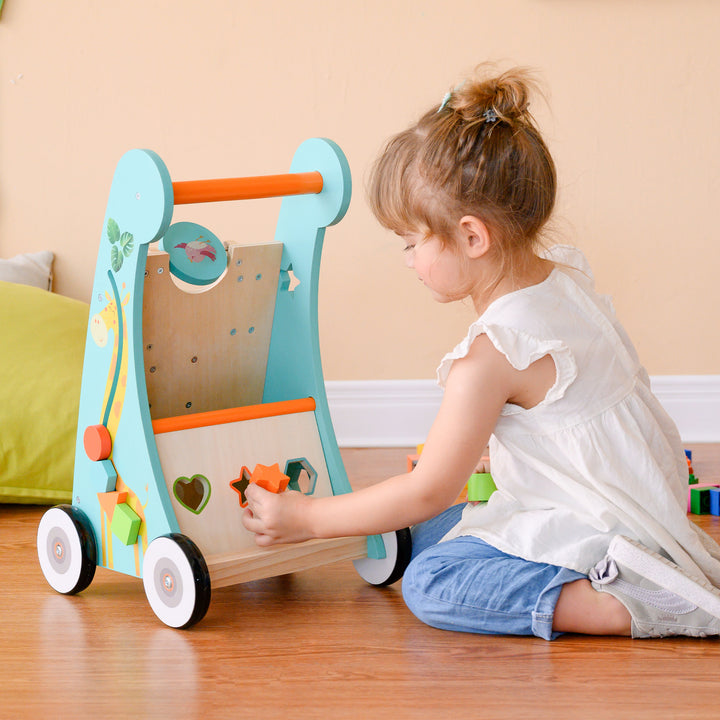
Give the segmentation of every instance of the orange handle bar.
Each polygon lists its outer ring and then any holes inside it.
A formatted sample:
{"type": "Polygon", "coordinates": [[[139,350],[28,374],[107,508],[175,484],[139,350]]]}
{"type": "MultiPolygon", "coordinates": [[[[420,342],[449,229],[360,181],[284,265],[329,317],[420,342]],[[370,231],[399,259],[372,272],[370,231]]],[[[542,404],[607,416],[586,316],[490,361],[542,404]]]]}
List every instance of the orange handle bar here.
{"type": "Polygon", "coordinates": [[[323,190],[323,179],[320,172],[312,172],[238,178],[204,180],[173,182],[174,205],[197,203],[277,197],[305,194],[317,194],[323,190]]]}
{"type": "Polygon", "coordinates": [[[316,407],[315,400],[311,397],[300,399],[261,404],[221,410],[209,411],[189,415],[158,419],[152,421],[153,433],[159,434],[242,421],[253,419],[258,419],[298,413],[315,411],[316,407]]]}

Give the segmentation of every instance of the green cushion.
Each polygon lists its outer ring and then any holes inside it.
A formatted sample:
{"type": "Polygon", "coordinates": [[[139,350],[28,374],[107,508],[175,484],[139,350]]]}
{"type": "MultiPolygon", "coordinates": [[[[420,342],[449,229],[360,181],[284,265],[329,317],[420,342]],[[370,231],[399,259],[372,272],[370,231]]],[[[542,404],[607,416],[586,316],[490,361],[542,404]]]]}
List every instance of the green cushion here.
{"type": "Polygon", "coordinates": [[[71,500],[78,409],[85,341],[89,309],[87,304],[33,287],[0,281],[0,503],[54,504],[71,500]]]}

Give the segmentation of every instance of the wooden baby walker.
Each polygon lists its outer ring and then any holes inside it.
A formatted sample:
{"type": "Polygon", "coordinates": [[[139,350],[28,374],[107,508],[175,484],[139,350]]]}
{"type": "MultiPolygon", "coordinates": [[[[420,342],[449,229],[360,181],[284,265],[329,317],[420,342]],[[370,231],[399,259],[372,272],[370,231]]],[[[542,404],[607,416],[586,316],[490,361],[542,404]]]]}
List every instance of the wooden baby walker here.
{"type": "Polygon", "coordinates": [[[288,488],[316,497],[351,492],[331,423],[320,359],[317,316],[317,292],[324,228],[340,221],[348,208],[351,192],[350,171],[343,153],[332,141],[311,138],[297,149],[289,174],[249,178],[172,182],[164,162],[150,150],[131,150],[120,159],[112,182],[94,279],[80,400],[72,504],[49,508],[40,521],[37,538],[39,562],[49,584],[59,593],[74,594],[88,587],[98,565],[141,578],[148,601],[162,623],[186,629],[204,617],[214,588],[306,569],[341,560],[353,560],[361,578],[377,586],[399,580],[410,558],[410,538],[407,530],[369,537],[324,540],[260,549],[241,522],[247,485],[253,482],[278,493],[288,488]],[[171,222],[174,205],[283,196],[274,243],[226,246],[208,229],[192,222],[171,222]],[[159,240],[159,250],[149,251],[150,244],[159,240]]]}

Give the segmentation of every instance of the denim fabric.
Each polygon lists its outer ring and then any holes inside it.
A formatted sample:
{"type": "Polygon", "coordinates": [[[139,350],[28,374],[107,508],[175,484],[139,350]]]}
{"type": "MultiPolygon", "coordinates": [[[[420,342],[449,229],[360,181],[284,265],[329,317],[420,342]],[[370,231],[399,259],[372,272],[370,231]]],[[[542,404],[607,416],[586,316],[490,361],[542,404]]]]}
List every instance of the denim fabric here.
{"type": "Polygon", "coordinates": [[[503,553],[479,538],[463,536],[442,543],[438,541],[459,521],[464,505],[457,505],[413,529],[413,553],[411,562],[404,575],[402,588],[405,601],[411,611],[422,621],[436,628],[485,634],[535,635],[550,641],[560,634],[552,631],[554,609],[564,584],[588,577],[578,572],[551,565],[531,562],[503,553]]]}

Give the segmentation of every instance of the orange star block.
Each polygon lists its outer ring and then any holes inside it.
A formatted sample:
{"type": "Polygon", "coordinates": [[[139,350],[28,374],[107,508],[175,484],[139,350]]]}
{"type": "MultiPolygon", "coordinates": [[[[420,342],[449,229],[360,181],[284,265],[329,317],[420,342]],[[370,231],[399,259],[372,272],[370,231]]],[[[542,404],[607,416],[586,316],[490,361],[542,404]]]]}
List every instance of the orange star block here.
{"type": "Polygon", "coordinates": [[[274,493],[278,493],[282,492],[287,488],[290,478],[280,471],[278,462],[273,465],[268,467],[257,463],[252,474],[251,481],[264,489],[274,493]]]}

